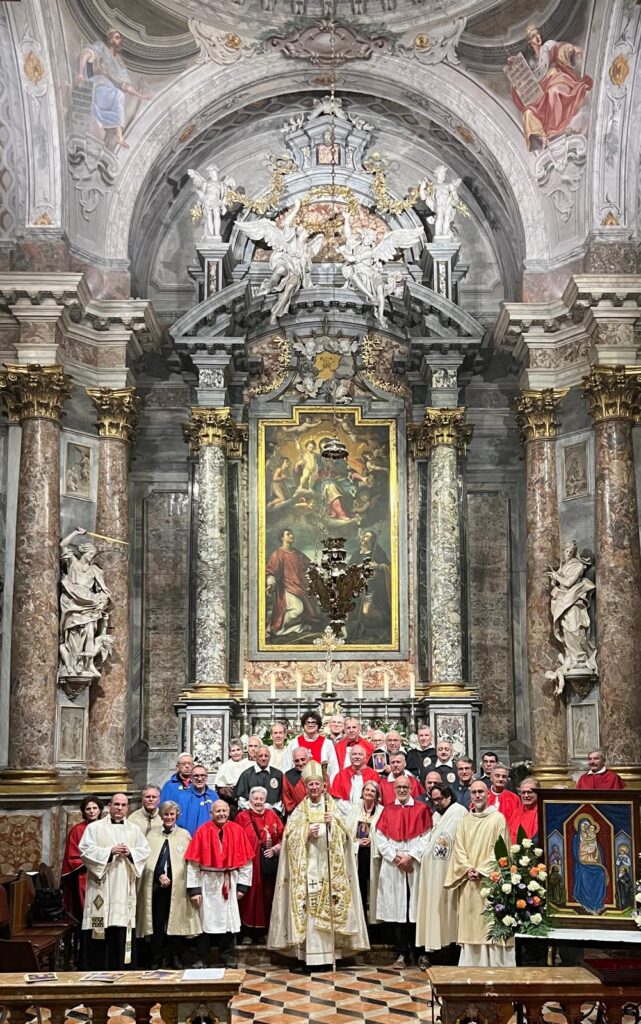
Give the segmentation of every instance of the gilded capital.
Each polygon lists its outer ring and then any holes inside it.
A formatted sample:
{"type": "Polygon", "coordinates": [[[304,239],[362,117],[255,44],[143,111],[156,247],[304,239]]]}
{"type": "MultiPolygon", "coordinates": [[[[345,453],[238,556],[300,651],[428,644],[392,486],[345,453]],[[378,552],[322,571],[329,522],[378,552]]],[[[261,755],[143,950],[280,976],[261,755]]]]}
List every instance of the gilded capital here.
{"type": "Polygon", "coordinates": [[[422,423],[410,425],[409,436],[414,458],[427,458],[435,447],[442,445],[454,447],[459,454],[464,454],[471,439],[473,430],[472,426],[464,423],[465,407],[449,408],[438,408],[426,407],[422,423]]]}
{"type": "Polygon", "coordinates": [[[2,391],[10,420],[14,422],[32,418],[44,418],[56,421],[61,419],[64,402],[70,397],[73,388],[72,379],[65,372],[61,365],[42,366],[38,364],[5,364],[6,372],[0,375],[0,391],[2,391]]]}
{"type": "Polygon", "coordinates": [[[189,445],[190,455],[197,458],[201,449],[205,447],[217,447],[222,448],[227,456],[234,458],[242,457],[244,443],[246,435],[246,426],[242,424],[237,424],[233,418],[229,407],[218,408],[192,407],[190,422],[183,425],[184,436],[189,445]]]}
{"type": "Polygon", "coordinates": [[[556,414],[559,401],[568,393],[569,389],[554,389],[550,388],[542,390],[523,390],[513,403],[513,411],[520,430],[521,440],[523,444],[533,440],[555,438],[558,425],[556,414]]]}
{"type": "Polygon", "coordinates": [[[613,367],[593,367],[588,375],[583,378],[582,387],[584,396],[588,402],[590,414],[595,422],[612,419],[637,420],[641,413],[641,366],[627,366],[620,365],[613,367]]]}
{"type": "Polygon", "coordinates": [[[129,444],[134,438],[140,404],[140,398],[136,395],[134,387],[116,389],[103,387],[86,389],[87,395],[92,399],[98,410],[97,428],[100,437],[117,439],[129,444]]]}

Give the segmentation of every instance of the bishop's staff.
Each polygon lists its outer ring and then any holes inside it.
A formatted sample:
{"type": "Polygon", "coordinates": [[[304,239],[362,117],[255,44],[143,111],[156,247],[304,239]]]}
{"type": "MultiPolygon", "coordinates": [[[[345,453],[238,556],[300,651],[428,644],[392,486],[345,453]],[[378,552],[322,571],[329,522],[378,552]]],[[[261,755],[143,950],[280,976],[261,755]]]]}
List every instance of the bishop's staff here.
{"type": "MultiPolygon", "coordinates": [[[[325,820],[326,832],[327,867],[328,879],[330,923],[332,949],[332,970],[336,972],[336,948],[334,919],[333,898],[333,891],[331,865],[330,836],[330,822],[325,820]]],[[[327,761],[322,761],[321,766],[323,781],[323,801],[324,815],[326,820],[329,812],[327,802],[327,774],[328,766],[327,761]]]]}

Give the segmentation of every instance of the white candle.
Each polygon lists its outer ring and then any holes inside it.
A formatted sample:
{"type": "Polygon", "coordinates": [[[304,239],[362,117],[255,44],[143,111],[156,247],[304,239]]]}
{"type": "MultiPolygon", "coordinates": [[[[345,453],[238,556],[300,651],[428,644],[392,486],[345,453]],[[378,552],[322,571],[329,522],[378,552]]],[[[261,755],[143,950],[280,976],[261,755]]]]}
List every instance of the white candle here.
{"type": "Polygon", "coordinates": [[[243,699],[247,701],[249,694],[249,679],[245,676],[242,681],[243,693],[243,699]]]}
{"type": "Polygon", "coordinates": [[[302,696],[302,678],[301,674],[299,670],[297,670],[295,675],[296,691],[296,696],[297,700],[300,700],[302,696]]]}
{"type": "Polygon", "coordinates": [[[361,670],[359,669],[357,676],[357,696],[358,700],[363,700],[363,679],[361,670]]]}
{"type": "Polygon", "coordinates": [[[412,672],[409,679],[409,691],[410,699],[414,701],[416,694],[416,687],[415,674],[412,672]]]}
{"type": "Polygon", "coordinates": [[[273,701],[276,696],[276,673],[272,671],[270,678],[270,696],[273,701]]]}
{"type": "Polygon", "coordinates": [[[389,678],[386,670],[383,676],[383,683],[384,699],[389,699],[390,691],[389,678]]]}

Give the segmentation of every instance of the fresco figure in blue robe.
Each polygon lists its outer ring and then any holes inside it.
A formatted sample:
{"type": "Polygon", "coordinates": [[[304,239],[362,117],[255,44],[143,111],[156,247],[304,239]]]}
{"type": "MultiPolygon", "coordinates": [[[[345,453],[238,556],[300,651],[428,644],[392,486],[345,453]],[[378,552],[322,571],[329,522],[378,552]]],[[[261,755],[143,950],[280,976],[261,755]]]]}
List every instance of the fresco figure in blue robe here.
{"type": "Polygon", "coordinates": [[[588,817],[583,817],[578,820],[575,834],[572,841],[573,859],[573,899],[590,913],[596,915],[600,914],[604,911],[607,883],[606,869],[603,862],[603,852],[597,838],[598,826],[588,817]]]}
{"type": "Polygon", "coordinates": [[[110,29],[106,34],[106,42],[98,41],[83,50],[80,60],[79,79],[91,82],[93,86],[92,103],[92,115],[105,132],[105,144],[107,149],[115,150],[119,147],[128,148],[128,144],[124,138],[126,119],[125,105],[127,96],[132,96],[140,100],[150,99],[149,94],[136,88],[121,55],[122,37],[118,30],[110,29]]]}

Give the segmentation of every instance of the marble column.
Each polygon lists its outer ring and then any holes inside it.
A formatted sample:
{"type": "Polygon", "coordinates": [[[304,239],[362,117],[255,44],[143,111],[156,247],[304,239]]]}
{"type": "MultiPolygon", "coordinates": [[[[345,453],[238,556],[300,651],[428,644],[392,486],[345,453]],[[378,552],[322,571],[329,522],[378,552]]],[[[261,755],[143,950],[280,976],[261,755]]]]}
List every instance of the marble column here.
{"type": "Polygon", "coordinates": [[[641,785],[641,664],[637,648],[641,617],[641,564],[636,486],[632,442],[632,426],[641,409],[641,367],[595,367],[583,381],[583,389],[594,422],[596,486],[595,509],[597,631],[597,657],[599,669],[601,738],[607,761],[631,784],[641,785]]]}
{"type": "Polygon", "coordinates": [[[3,784],[36,786],[45,791],[57,785],[54,748],[58,657],[60,555],[60,420],[63,403],[71,395],[71,380],[59,365],[9,365],[0,377],[0,387],[9,394],[22,427],[16,533],[11,648],[10,720],[8,769],[3,772],[3,784]]]}
{"type": "Polygon", "coordinates": [[[427,453],[430,458],[429,518],[430,598],[429,610],[431,649],[430,696],[459,696],[468,689],[464,681],[462,608],[463,602],[461,544],[461,509],[459,456],[464,453],[473,429],[464,423],[465,408],[437,408],[427,407],[422,425],[427,453]]]}
{"type": "Polygon", "coordinates": [[[546,678],[545,671],[556,669],[558,647],[553,636],[548,570],[550,566],[560,564],[560,542],[557,485],[556,440],[556,411],[559,402],[568,390],[545,389],[541,391],[525,389],[515,401],[514,410],[525,449],[527,501],[527,649],[531,739],[533,770],[542,785],[571,784],[567,768],[567,714],[564,699],[554,695],[555,682],[546,678]]]}
{"type": "Polygon", "coordinates": [[[192,693],[198,696],[214,698],[229,697],[228,672],[228,630],[229,608],[228,579],[228,524],[227,457],[241,445],[241,431],[235,423],[228,407],[218,408],[193,407],[190,421],[183,430],[190,447],[190,454],[198,462],[198,496],[196,574],[196,593],[195,678],[192,693]]]}
{"type": "Polygon", "coordinates": [[[133,387],[114,389],[104,387],[86,390],[98,409],[97,427],[100,440],[96,522],[95,530],[100,551],[97,561],[103,570],[106,584],[111,594],[110,622],[109,629],[113,642],[112,653],[101,668],[101,677],[91,685],[89,708],[87,790],[112,790],[119,787],[126,788],[130,783],[126,767],[130,649],[129,616],[129,538],[128,485],[130,445],[133,441],[139,403],[133,387]]]}

